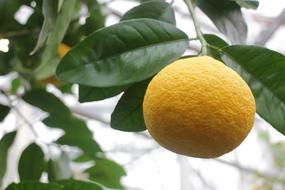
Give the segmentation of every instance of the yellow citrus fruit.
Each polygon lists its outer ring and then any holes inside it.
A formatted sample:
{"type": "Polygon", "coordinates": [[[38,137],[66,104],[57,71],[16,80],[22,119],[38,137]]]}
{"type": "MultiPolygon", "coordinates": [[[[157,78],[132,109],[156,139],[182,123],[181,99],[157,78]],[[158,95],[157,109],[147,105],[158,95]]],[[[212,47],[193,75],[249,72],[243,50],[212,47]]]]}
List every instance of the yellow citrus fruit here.
{"type": "Polygon", "coordinates": [[[148,87],[144,98],[143,107],[143,111],[146,127],[153,138],[164,147],[176,153],[194,157],[207,158],[211,158],[218,157],[236,148],[245,138],[253,127],[255,111],[255,100],[250,89],[244,80],[234,71],[226,66],[221,62],[207,56],[200,57],[181,59],[167,66],[163,69],[153,78],[148,87]]]}
{"type": "Polygon", "coordinates": [[[67,45],[63,43],[61,43],[58,48],[58,54],[60,57],[60,58],[64,57],[64,56],[70,49],[71,48],[67,45]]]}

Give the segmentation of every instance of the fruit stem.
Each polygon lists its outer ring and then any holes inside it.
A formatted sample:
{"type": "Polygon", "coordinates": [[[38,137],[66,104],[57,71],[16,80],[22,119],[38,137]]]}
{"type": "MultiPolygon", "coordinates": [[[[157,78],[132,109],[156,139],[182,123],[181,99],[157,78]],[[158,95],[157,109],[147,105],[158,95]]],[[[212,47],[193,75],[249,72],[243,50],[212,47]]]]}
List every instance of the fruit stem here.
{"type": "Polygon", "coordinates": [[[201,53],[199,54],[203,55],[206,55],[207,53],[207,42],[204,37],[202,31],[201,31],[199,23],[195,13],[193,3],[192,4],[191,0],[184,0],[184,1],[188,8],[190,14],[193,20],[193,23],[196,31],[197,37],[198,38],[200,42],[202,47],[201,48],[201,53]]]}

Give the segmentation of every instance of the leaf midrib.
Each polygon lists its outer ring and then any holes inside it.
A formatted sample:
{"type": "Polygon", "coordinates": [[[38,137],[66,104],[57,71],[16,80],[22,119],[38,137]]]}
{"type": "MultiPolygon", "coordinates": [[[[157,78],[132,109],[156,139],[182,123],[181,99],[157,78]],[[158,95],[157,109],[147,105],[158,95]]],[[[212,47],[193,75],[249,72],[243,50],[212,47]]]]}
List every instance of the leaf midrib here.
{"type": "Polygon", "coordinates": [[[143,46],[136,48],[134,48],[134,49],[123,52],[118,53],[106,58],[94,60],[92,63],[89,62],[85,64],[78,65],[71,67],[73,68],[68,70],[76,70],[78,68],[82,67],[84,65],[84,66],[89,65],[93,65],[94,62],[102,61],[114,58],[114,57],[118,57],[128,53],[133,52],[140,51],[140,50],[149,48],[157,46],[163,46],[164,44],[168,44],[179,43],[181,40],[181,42],[186,41],[188,41],[188,39],[181,39],[177,40],[173,40],[160,43],[151,44],[149,45],[143,46]]]}

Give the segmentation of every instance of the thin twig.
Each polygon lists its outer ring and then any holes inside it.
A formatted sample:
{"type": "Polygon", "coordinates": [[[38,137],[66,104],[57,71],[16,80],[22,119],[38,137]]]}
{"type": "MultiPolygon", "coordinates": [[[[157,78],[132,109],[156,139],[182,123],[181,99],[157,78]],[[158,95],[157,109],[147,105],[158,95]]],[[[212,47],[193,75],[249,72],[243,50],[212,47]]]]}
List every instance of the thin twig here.
{"type": "Polygon", "coordinates": [[[150,148],[140,149],[133,149],[122,147],[117,148],[107,151],[105,151],[105,153],[110,154],[118,153],[122,153],[126,152],[127,153],[131,152],[134,156],[124,165],[130,165],[139,160],[144,156],[148,154],[148,155],[161,148],[160,146],[156,145],[154,145],[154,146],[150,148]]]}
{"type": "MultiPolygon", "coordinates": [[[[103,124],[103,125],[110,126],[110,121],[105,119],[104,119],[98,115],[96,115],[92,112],[84,110],[86,109],[81,109],[81,107],[79,106],[70,106],[69,108],[73,114],[78,115],[76,116],[80,117],[84,119],[87,119],[97,121],[103,124]]],[[[142,132],[138,132],[133,134],[142,137],[146,139],[151,139],[151,136],[149,134],[142,132]]]]}
{"type": "Polygon", "coordinates": [[[24,115],[17,107],[13,105],[13,101],[9,96],[4,90],[0,89],[0,92],[5,96],[8,101],[9,107],[14,110],[16,114],[20,117],[29,128],[33,135],[35,139],[36,140],[37,140],[43,144],[47,147],[48,147],[48,151],[52,145],[53,146],[59,148],[61,150],[61,146],[53,142],[49,143],[43,141],[40,137],[36,130],[34,128],[34,124],[29,121],[24,115]]]}
{"type": "Polygon", "coordinates": [[[200,25],[197,18],[195,13],[193,4],[192,4],[191,0],[184,0],[184,1],[188,8],[189,12],[191,15],[193,22],[196,32],[197,36],[201,43],[202,49],[201,48],[201,53],[202,55],[206,55],[207,53],[207,41],[206,41],[200,28],[200,25]]]}
{"type": "Polygon", "coordinates": [[[255,169],[245,167],[233,162],[225,161],[227,160],[218,159],[214,159],[214,161],[236,168],[243,172],[251,174],[254,174],[262,178],[273,181],[283,184],[284,184],[284,179],[279,178],[275,176],[262,172],[259,171],[255,169]]]}
{"type": "Polygon", "coordinates": [[[36,139],[37,138],[39,137],[39,136],[35,130],[32,123],[27,119],[17,107],[13,105],[13,101],[5,91],[1,89],[2,90],[0,90],[3,95],[5,96],[8,101],[9,107],[14,110],[17,115],[25,122],[30,129],[30,130],[36,139]]]}

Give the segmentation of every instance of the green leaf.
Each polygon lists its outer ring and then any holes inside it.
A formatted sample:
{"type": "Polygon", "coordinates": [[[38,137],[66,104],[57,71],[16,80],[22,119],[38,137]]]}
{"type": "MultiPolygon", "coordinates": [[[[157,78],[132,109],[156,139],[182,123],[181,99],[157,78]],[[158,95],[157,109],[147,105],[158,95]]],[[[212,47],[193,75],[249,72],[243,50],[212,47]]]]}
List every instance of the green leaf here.
{"type": "Polygon", "coordinates": [[[227,47],[225,46],[229,46],[229,45],[226,41],[219,37],[215,35],[211,34],[205,34],[203,35],[207,42],[207,43],[211,45],[212,44],[214,44],[214,46],[219,48],[221,49],[227,47]]]}
{"type": "Polygon", "coordinates": [[[89,182],[74,180],[65,180],[61,181],[58,181],[56,182],[64,186],[63,190],[110,190],[108,187],[108,189],[104,187],[103,186],[93,182],[89,182]]]}
{"type": "Polygon", "coordinates": [[[87,102],[103,100],[107,98],[109,98],[119,94],[129,87],[129,85],[124,86],[112,87],[101,88],[99,87],[92,87],[81,85],[79,85],[79,102],[87,102]]]}
{"type": "Polygon", "coordinates": [[[15,135],[16,137],[16,132],[12,132],[7,134],[0,140],[0,184],[1,186],[1,181],[5,174],[7,165],[7,157],[8,151],[10,147],[14,141],[15,135]]]}
{"type": "Polygon", "coordinates": [[[146,130],[143,114],[143,110],[142,106],[144,97],[148,84],[151,80],[148,80],[141,82],[134,85],[125,91],[123,95],[116,106],[111,116],[111,127],[118,130],[125,131],[134,132],[146,130]]]}
{"type": "Polygon", "coordinates": [[[65,106],[65,104],[54,95],[44,90],[40,89],[35,89],[30,91],[29,91],[22,97],[24,101],[34,106],[39,108],[44,111],[49,113],[51,115],[69,115],[71,114],[69,109],[65,106]]]}
{"type": "Polygon", "coordinates": [[[30,54],[32,55],[38,51],[44,44],[47,38],[55,23],[56,19],[58,2],[57,1],[43,0],[42,11],[42,12],[44,16],[44,20],[42,28],[39,35],[37,43],[35,47],[30,54]]]}
{"type": "Polygon", "coordinates": [[[77,118],[73,117],[66,118],[58,117],[54,115],[47,117],[43,122],[43,123],[50,127],[60,128],[64,130],[66,132],[65,133],[57,142],[60,144],[74,146],[81,148],[84,152],[93,158],[95,154],[102,151],[100,147],[96,142],[93,137],[93,135],[86,125],[85,122],[77,118]]]}
{"type": "Polygon", "coordinates": [[[140,5],[133,8],[127,12],[125,13],[121,19],[121,21],[126,20],[142,18],[149,18],[158,20],[172,24],[176,24],[174,11],[170,4],[162,1],[148,1],[148,2],[140,4],[140,5]]]}
{"type": "Polygon", "coordinates": [[[39,66],[38,67],[35,72],[36,78],[39,79],[44,79],[50,76],[55,74],[55,70],[57,65],[59,61],[60,60],[58,54],[57,56],[57,51],[60,44],[63,39],[66,32],[73,16],[76,5],[78,0],[71,0],[67,1],[63,1],[62,7],[60,11],[57,15],[57,17],[53,27],[49,34],[49,35],[46,42],[45,48],[43,51],[42,59],[39,66]]]}
{"type": "Polygon", "coordinates": [[[17,79],[12,80],[11,85],[11,92],[15,94],[16,94],[18,90],[21,85],[21,82],[19,78],[15,78],[17,79]]]}
{"type": "Polygon", "coordinates": [[[247,35],[247,26],[242,15],[242,13],[239,6],[238,6],[236,2],[227,0],[218,0],[214,1],[210,0],[192,0],[195,1],[198,7],[209,17],[219,30],[221,32],[227,36],[233,43],[243,43],[246,41],[247,35]]]}
{"type": "Polygon", "coordinates": [[[257,9],[259,5],[259,2],[255,0],[235,0],[240,6],[248,9],[257,9]]]}
{"type": "Polygon", "coordinates": [[[89,156],[83,153],[83,154],[80,155],[73,160],[75,162],[84,163],[85,162],[89,162],[94,160],[94,158],[92,158],[89,156]]]}
{"type": "Polygon", "coordinates": [[[120,181],[122,176],[124,176],[127,174],[126,173],[123,167],[114,162],[114,161],[102,158],[98,158],[100,159],[96,159],[96,165],[90,168],[85,171],[86,172],[90,175],[90,179],[99,183],[107,187],[114,188],[123,188],[120,181]]]}
{"type": "Polygon", "coordinates": [[[33,182],[23,182],[16,184],[14,183],[8,186],[5,190],[63,190],[63,186],[55,183],[51,183],[45,184],[47,183],[33,182]]]}
{"type": "Polygon", "coordinates": [[[72,172],[70,168],[70,161],[67,154],[65,152],[61,152],[61,154],[59,158],[50,160],[48,162],[48,167],[47,171],[48,173],[48,177],[49,181],[53,181],[58,180],[68,179],[72,177],[72,172]]]}
{"type": "Polygon", "coordinates": [[[239,46],[230,46],[222,49],[221,56],[222,60],[230,67],[237,71],[249,85],[256,99],[257,113],[270,124],[281,133],[285,134],[285,64],[285,56],[279,53],[265,48],[254,46],[249,46],[241,45],[239,46]]]}
{"type": "Polygon", "coordinates": [[[204,34],[204,38],[205,38],[208,44],[207,50],[207,54],[216,59],[221,60],[220,54],[219,50],[224,48],[228,46],[229,46],[229,44],[219,37],[215,35],[209,34],[204,34]]]}
{"type": "Polygon", "coordinates": [[[1,105],[0,103],[0,121],[3,121],[8,114],[9,114],[10,108],[7,106],[1,105]]]}
{"type": "Polygon", "coordinates": [[[70,111],[57,97],[52,94],[47,92],[44,90],[36,90],[38,89],[27,92],[23,97],[26,102],[43,110],[44,111],[49,113],[49,116],[43,120],[43,123],[50,127],[59,128],[65,130],[65,135],[58,139],[58,143],[73,146],[77,146],[90,155],[94,156],[95,152],[100,152],[102,151],[98,144],[97,144],[93,138],[93,135],[83,120],[81,120],[73,116],[70,111]]]}
{"type": "Polygon", "coordinates": [[[57,76],[62,80],[83,85],[99,87],[108,87],[128,85],[148,78],[156,73],[168,64],[180,57],[186,49],[188,44],[188,38],[186,34],[170,24],[151,19],[136,19],[122,22],[99,30],[93,33],[75,46],[71,50],[61,61],[57,69],[57,76]]]}
{"type": "Polygon", "coordinates": [[[33,143],[34,144],[29,145],[23,152],[20,158],[18,168],[19,176],[21,181],[28,180],[32,180],[36,181],[40,179],[41,176],[45,169],[46,163],[44,159],[44,154],[42,150],[37,144],[33,143]]]}

